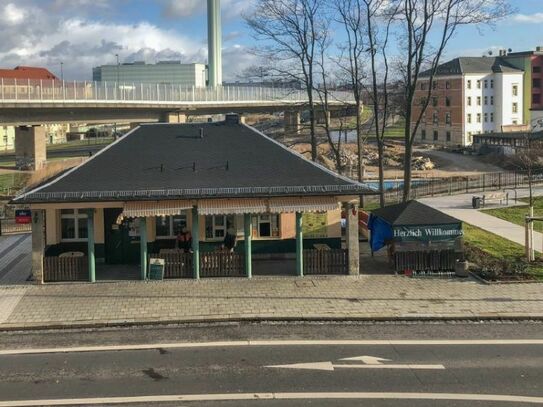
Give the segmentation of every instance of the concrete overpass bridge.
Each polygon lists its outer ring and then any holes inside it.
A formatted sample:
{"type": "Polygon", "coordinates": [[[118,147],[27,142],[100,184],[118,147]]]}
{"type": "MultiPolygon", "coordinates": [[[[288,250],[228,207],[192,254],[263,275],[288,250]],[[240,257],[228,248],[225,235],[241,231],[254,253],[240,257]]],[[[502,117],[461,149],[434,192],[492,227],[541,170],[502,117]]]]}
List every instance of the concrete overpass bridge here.
{"type": "MultiPolygon", "coordinates": [[[[39,168],[46,160],[44,129],[41,125],[52,123],[89,123],[150,122],[154,121],[184,123],[189,115],[198,116],[234,112],[239,114],[284,112],[285,129],[289,132],[299,132],[301,124],[301,112],[308,103],[307,93],[302,90],[276,87],[222,86],[205,88],[187,87],[169,84],[151,84],[30,80],[21,81],[2,79],[0,83],[0,125],[16,125],[16,161],[20,167],[39,168]]],[[[329,96],[330,110],[344,111],[346,107],[355,106],[351,92],[331,92],[329,96]]],[[[318,104],[319,96],[316,91],[313,98],[318,104]]]]}

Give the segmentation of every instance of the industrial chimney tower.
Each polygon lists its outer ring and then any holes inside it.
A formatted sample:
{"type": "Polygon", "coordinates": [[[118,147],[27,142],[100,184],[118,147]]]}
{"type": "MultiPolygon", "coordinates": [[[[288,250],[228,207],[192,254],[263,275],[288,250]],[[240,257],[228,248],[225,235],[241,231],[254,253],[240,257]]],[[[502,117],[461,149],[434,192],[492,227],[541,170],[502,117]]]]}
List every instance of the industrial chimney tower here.
{"type": "Polygon", "coordinates": [[[207,0],[208,24],[208,72],[209,86],[214,87],[222,85],[222,36],[221,19],[220,0],[207,0]]]}

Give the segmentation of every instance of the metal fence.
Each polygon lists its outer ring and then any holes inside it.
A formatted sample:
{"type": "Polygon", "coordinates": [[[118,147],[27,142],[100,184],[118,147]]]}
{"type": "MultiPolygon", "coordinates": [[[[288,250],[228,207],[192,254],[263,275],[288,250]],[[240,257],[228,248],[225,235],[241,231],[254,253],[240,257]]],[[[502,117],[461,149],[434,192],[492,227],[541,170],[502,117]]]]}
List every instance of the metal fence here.
{"type": "MultiPolygon", "coordinates": [[[[501,172],[497,173],[486,173],[474,175],[440,178],[422,179],[414,180],[412,184],[410,198],[415,199],[427,197],[438,196],[461,194],[466,193],[483,193],[487,191],[496,191],[503,190],[513,192],[518,188],[524,188],[528,186],[528,177],[526,173],[518,172],[501,172]]],[[[387,181],[394,184],[389,188],[385,191],[385,202],[388,204],[398,203],[402,201],[403,195],[403,180],[387,181]]],[[[534,186],[539,185],[543,185],[543,173],[532,176],[532,182],[534,186]]],[[[365,201],[369,203],[379,202],[379,196],[368,196],[365,201]]]]}
{"type": "MultiPolygon", "coordinates": [[[[174,84],[125,83],[109,82],[87,82],[44,80],[30,80],[0,79],[0,102],[83,102],[150,103],[174,103],[179,102],[188,103],[223,102],[252,102],[275,101],[301,103],[308,101],[308,96],[305,90],[277,87],[235,86],[201,87],[185,86],[174,84]]],[[[330,93],[330,102],[354,102],[352,92],[334,91],[330,93]]],[[[315,90],[315,100],[319,100],[315,90]]]]}
{"type": "Polygon", "coordinates": [[[0,236],[5,235],[14,234],[31,233],[31,224],[17,224],[14,218],[5,218],[0,220],[0,236]]]}

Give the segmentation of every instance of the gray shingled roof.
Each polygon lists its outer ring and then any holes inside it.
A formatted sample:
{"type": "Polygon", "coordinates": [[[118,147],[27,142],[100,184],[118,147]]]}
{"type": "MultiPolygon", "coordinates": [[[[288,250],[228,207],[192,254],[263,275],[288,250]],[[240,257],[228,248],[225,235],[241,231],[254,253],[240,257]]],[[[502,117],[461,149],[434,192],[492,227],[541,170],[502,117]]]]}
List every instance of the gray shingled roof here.
{"type": "Polygon", "coordinates": [[[415,226],[436,225],[459,224],[461,221],[429,206],[413,200],[395,205],[389,206],[372,211],[372,215],[376,216],[384,220],[392,226],[415,226]]]}
{"type": "Polygon", "coordinates": [[[103,150],[84,164],[46,184],[15,199],[15,203],[52,202],[76,202],[93,201],[173,199],[215,197],[295,196],[306,195],[342,195],[375,194],[372,190],[362,184],[340,176],[311,162],[248,126],[232,123],[220,122],[200,124],[154,124],[144,125],[103,150]]]}
{"type": "MultiPolygon", "coordinates": [[[[438,66],[437,72],[437,76],[458,75],[466,74],[491,73],[524,72],[517,68],[505,59],[500,57],[459,57],[438,66]]],[[[421,76],[429,76],[431,71],[429,70],[422,73],[421,76]]]]}

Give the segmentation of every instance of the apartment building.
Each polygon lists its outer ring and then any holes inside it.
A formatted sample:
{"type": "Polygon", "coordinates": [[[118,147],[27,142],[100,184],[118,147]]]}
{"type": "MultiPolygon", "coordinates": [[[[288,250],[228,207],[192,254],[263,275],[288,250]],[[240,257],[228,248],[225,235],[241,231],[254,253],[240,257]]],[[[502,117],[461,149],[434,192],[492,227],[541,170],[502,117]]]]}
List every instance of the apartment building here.
{"type": "Polygon", "coordinates": [[[416,137],[417,142],[450,146],[468,146],[473,144],[473,135],[501,131],[505,128],[524,124],[524,71],[516,67],[502,57],[462,57],[454,59],[439,66],[433,81],[430,84],[430,72],[423,72],[416,94],[413,109],[417,117],[428,96],[430,86],[432,87],[431,98],[416,137]]]}

